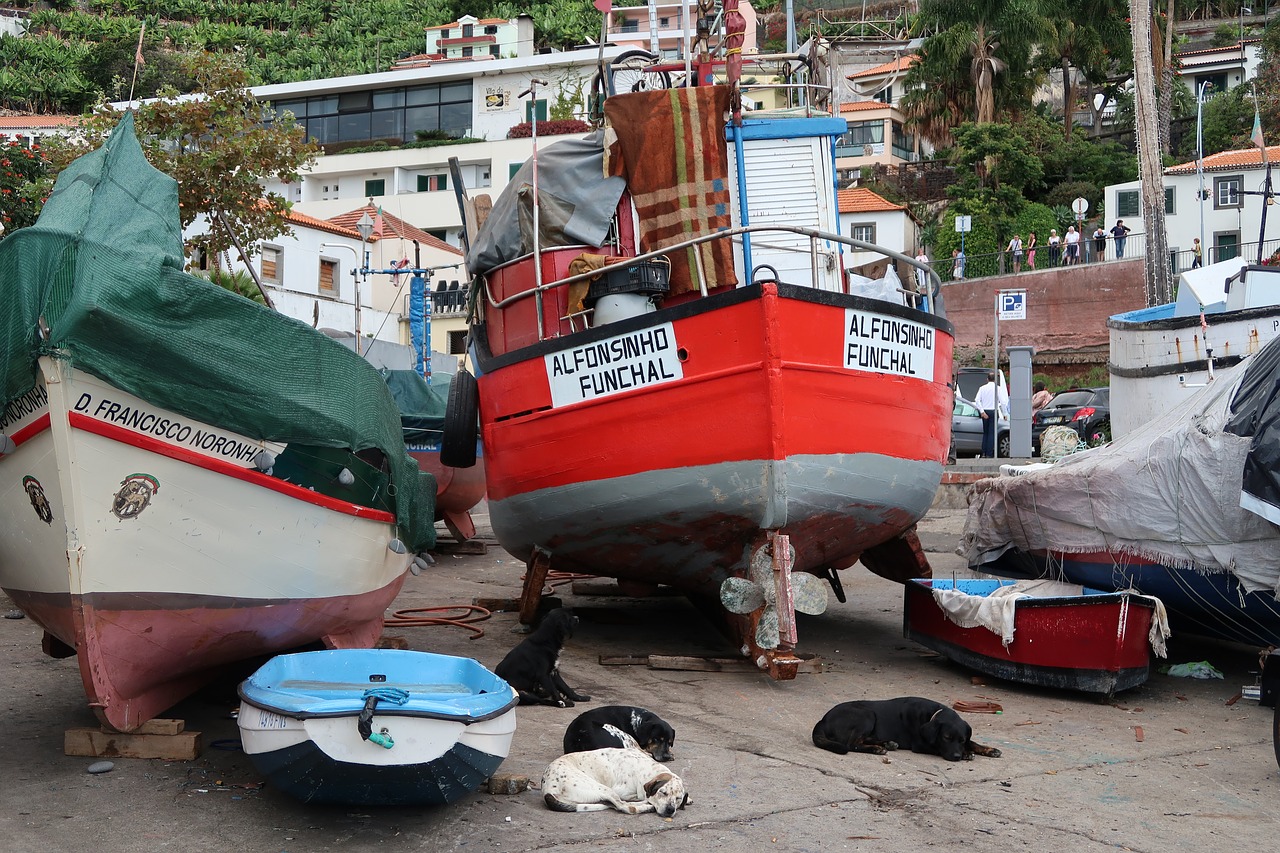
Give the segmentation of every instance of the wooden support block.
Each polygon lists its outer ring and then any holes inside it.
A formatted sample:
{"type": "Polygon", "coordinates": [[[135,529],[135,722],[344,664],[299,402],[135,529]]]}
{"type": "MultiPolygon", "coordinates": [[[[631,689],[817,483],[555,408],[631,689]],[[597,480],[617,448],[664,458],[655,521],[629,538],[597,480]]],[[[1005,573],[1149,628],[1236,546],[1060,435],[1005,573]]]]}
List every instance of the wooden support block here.
{"type": "MultiPolygon", "coordinates": [[[[148,721],[130,733],[137,735],[176,735],[185,731],[185,720],[156,718],[148,721]]],[[[110,734],[115,732],[103,726],[102,731],[110,734]]]]}
{"type": "Polygon", "coordinates": [[[649,666],[650,655],[600,655],[598,661],[600,665],[607,666],[631,666],[635,665],[644,666],[649,666]]]}
{"type": "Polygon", "coordinates": [[[487,555],[488,545],[484,541],[472,539],[463,542],[443,540],[437,540],[435,551],[440,554],[453,555],[487,555]]]}
{"type": "Polygon", "coordinates": [[[132,758],[178,760],[193,760],[200,756],[201,748],[201,733],[184,731],[173,734],[147,734],[108,732],[93,728],[74,728],[66,730],[64,738],[64,753],[69,756],[79,756],[103,758],[132,758]]]}
{"type": "MultiPolygon", "coordinates": [[[[600,655],[597,662],[603,666],[646,666],[651,669],[666,670],[712,672],[757,671],[756,665],[748,659],[736,657],[649,655],[600,655]]],[[[822,673],[823,667],[822,660],[812,655],[786,655],[787,666],[792,672],[791,678],[796,673],[822,673]]]]}
{"type": "Polygon", "coordinates": [[[519,600],[511,598],[489,598],[479,597],[473,599],[473,605],[482,607],[493,612],[507,612],[519,610],[519,600]]]}
{"type": "Polygon", "coordinates": [[[508,795],[521,793],[530,787],[530,781],[528,777],[520,774],[500,773],[492,776],[487,783],[487,789],[490,794],[504,794],[508,795]]]}

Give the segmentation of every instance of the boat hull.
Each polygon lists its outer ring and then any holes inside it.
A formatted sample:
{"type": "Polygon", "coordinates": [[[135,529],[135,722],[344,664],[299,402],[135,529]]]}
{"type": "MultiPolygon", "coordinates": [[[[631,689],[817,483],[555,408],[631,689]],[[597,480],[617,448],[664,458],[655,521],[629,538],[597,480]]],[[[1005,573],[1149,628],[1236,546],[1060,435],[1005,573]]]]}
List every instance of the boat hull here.
{"type": "Polygon", "coordinates": [[[1131,555],[1112,554],[1108,552],[1035,554],[1025,555],[1016,551],[985,567],[986,571],[1007,576],[1024,576],[1037,573],[1100,589],[1132,589],[1158,598],[1165,604],[1171,629],[1177,634],[1188,634],[1256,646],[1280,645],[1280,602],[1273,593],[1266,591],[1246,592],[1234,575],[1227,572],[1204,572],[1194,569],[1176,569],[1131,555]]]}
{"type": "Polygon", "coordinates": [[[411,555],[389,548],[397,534],[393,515],[380,509],[337,498],[269,475],[254,465],[260,451],[284,453],[285,445],[269,445],[153,407],[80,370],[43,358],[43,380],[35,389],[47,404],[17,426],[14,452],[0,458],[0,472],[8,472],[0,499],[10,523],[0,529],[0,587],[54,639],[76,653],[89,705],[107,725],[126,732],[161,713],[207,681],[221,665],[318,641],[334,647],[371,646],[381,634],[383,613],[400,589],[411,555]]]}
{"type": "Polygon", "coordinates": [[[349,805],[445,805],[475,790],[496,771],[509,752],[516,725],[517,695],[505,682],[473,660],[420,652],[389,650],[354,650],[281,656],[267,663],[239,687],[242,703],[237,719],[245,754],[272,785],[304,802],[349,805]],[[368,716],[368,732],[384,735],[383,744],[361,735],[360,717],[372,692],[381,695],[368,716]]]}
{"type": "Polygon", "coordinates": [[[475,538],[476,530],[470,512],[484,498],[486,486],[484,460],[478,443],[476,463],[473,467],[463,468],[443,465],[440,461],[440,442],[436,441],[431,443],[407,444],[406,449],[410,457],[418,463],[420,470],[432,474],[437,481],[436,510],[437,518],[443,520],[451,533],[461,541],[475,538]]]}
{"type": "Polygon", "coordinates": [[[930,579],[914,579],[906,585],[904,593],[904,635],[954,661],[986,675],[1032,685],[1109,695],[1145,683],[1150,671],[1149,633],[1153,616],[1153,603],[1129,594],[1086,590],[1083,595],[1046,598],[1020,598],[1015,605],[1013,641],[1005,646],[1000,635],[985,627],[962,627],[950,619],[934,597],[934,588],[953,588],[975,595],[987,595],[997,582],[930,579]]]}
{"type": "Polygon", "coordinates": [[[1107,321],[1110,332],[1110,355],[1111,419],[1113,436],[1119,438],[1177,407],[1208,381],[1208,349],[1211,345],[1214,368],[1226,368],[1254,353],[1280,334],[1280,305],[1204,314],[1207,332],[1198,316],[1173,316],[1173,303],[1114,316],[1107,321]]]}
{"type": "Polygon", "coordinates": [[[526,560],[535,546],[576,567],[622,578],[700,588],[743,567],[750,547],[762,531],[792,532],[800,571],[850,559],[909,528],[929,507],[946,461],[952,401],[950,325],[928,314],[856,297],[783,285],[749,287],[534,346],[524,358],[493,359],[480,378],[480,405],[486,455],[490,516],[499,542],[514,556],[526,560]],[[892,371],[848,367],[852,324],[865,329],[873,321],[906,325],[928,338],[892,371]],[[605,371],[582,366],[592,353],[626,340],[657,341],[658,351],[622,361],[616,372],[645,379],[632,388],[600,390],[605,371]]]}

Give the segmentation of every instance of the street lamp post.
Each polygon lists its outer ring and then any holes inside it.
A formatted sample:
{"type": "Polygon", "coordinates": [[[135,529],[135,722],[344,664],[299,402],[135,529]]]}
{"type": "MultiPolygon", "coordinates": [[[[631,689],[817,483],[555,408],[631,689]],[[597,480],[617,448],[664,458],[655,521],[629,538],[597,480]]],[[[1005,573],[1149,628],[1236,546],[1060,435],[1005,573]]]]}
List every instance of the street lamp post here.
{"type": "Polygon", "coordinates": [[[357,354],[361,354],[360,333],[360,289],[359,276],[361,272],[359,267],[360,255],[357,249],[349,245],[333,243],[320,243],[320,249],[340,249],[351,251],[356,261],[356,266],[351,270],[355,291],[355,345],[357,354]]]}
{"type": "Polygon", "coordinates": [[[1197,90],[1197,160],[1198,198],[1200,226],[1199,230],[1200,246],[1201,253],[1205,253],[1204,210],[1205,193],[1202,164],[1203,156],[1202,114],[1206,89],[1212,86],[1212,82],[1207,80],[1200,83],[1197,90]]]}
{"type": "Polygon", "coordinates": [[[369,258],[368,241],[374,229],[374,222],[366,209],[356,224],[356,229],[361,236],[363,264],[356,278],[355,297],[355,324],[356,351],[358,355],[362,354],[361,333],[361,296],[359,280],[361,274],[367,280],[369,268],[369,258]]]}

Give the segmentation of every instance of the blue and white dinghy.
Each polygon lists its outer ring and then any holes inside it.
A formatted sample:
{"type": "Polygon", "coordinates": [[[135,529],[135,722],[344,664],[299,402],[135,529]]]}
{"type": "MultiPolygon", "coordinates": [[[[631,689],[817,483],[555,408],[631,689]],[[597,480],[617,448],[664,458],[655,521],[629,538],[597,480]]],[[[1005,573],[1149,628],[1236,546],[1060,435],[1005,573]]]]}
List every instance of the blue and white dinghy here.
{"type": "Polygon", "coordinates": [[[519,697],[507,683],[473,659],[422,652],[381,649],[357,649],[297,653],[273,658],[239,686],[241,700],[238,721],[244,752],[269,782],[304,802],[362,805],[448,804],[477,789],[507,757],[516,725],[514,712],[519,697]]]}

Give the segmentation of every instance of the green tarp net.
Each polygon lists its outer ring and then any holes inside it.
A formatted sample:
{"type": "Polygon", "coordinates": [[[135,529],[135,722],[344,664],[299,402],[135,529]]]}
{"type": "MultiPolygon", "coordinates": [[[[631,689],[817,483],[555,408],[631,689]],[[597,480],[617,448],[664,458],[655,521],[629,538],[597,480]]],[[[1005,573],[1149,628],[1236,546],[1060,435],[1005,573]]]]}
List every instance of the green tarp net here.
{"type": "Polygon", "coordinates": [[[308,326],[183,271],[183,249],[176,182],[147,163],[135,134],[132,114],[127,114],[101,148],[79,159],[61,173],[37,223],[0,240],[0,394],[5,405],[34,387],[39,355],[58,357],[152,404],[255,439],[361,451],[376,448],[389,459],[400,538],[414,551],[434,545],[434,478],[420,471],[404,451],[399,411],[378,371],[351,351],[308,326]],[[41,321],[48,326],[47,341],[38,332],[41,321]]]}

